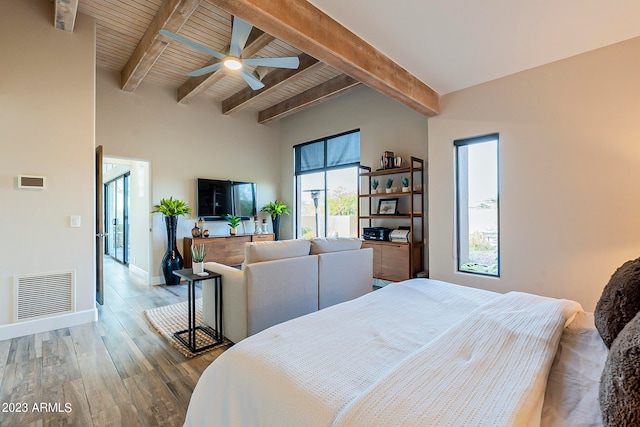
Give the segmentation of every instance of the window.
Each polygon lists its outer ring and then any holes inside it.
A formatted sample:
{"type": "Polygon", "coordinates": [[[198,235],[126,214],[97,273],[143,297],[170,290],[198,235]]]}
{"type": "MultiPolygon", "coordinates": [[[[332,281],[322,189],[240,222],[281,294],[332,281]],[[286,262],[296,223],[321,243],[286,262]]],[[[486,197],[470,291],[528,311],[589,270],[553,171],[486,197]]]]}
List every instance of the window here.
{"type": "Polygon", "coordinates": [[[296,189],[296,237],[301,238],[324,237],[357,237],[357,196],[358,168],[360,160],[360,133],[358,129],[349,132],[294,146],[296,189]]]}
{"type": "Polygon", "coordinates": [[[495,276],[500,276],[499,227],[499,140],[498,133],[484,136],[454,141],[456,164],[456,212],[458,271],[495,276]]]}

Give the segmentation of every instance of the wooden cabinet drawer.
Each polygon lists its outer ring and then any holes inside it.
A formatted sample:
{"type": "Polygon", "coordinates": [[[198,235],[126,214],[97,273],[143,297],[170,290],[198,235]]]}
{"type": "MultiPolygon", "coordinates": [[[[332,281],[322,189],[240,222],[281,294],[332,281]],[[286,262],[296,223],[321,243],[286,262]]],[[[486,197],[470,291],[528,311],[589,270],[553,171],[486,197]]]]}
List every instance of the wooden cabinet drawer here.
{"type": "Polygon", "coordinates": [[[362,248],[373,248],[373,276],[378,279],[393,281],[400,281],[409,279],[411,277],[410,268],[410,253],[411,247],[409,244],[386,242],[388,241],[363,241],[362,248]]]}
{"type": "Polygon", "coordinates": [[[240,265],[244,260],[244,250],[245,244],[251,241],[251,236],[238,236],[236,237],[229,237],[225,238],[225,242],[223,248],[217,256],[218,260],[216,262],[232,266],[240,265]]]}
{"type": "Polygon", "coordinates": [[[406,280],[410,278],[410,270],[409,266],[410,260],[409,256],[410,252],[410,246],[407,244],[392,244],[390,245],[383,245],[381,248],[381,278],[385,280],[396,281],[406,280]]]}
{"type": "Polygon", "coordinates": [[[268,233],[270,234],[256,234],[252,235],[252,241],[274,241],[274,234],[272,233],[268,233]]]}

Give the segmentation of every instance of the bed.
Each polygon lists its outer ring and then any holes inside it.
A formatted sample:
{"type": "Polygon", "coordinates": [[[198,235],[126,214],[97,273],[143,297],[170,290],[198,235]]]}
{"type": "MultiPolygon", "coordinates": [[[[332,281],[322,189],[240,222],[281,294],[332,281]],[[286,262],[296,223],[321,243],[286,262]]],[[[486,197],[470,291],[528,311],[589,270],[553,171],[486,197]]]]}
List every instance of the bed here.
{"type": "Polygon", "coordinates": [[[384,426],[451,425],[595,426],[603,424],[598,402],[598,385],[608,351],[594,326],[593,314],[585,313],[577,303],[516,292],[501,294],[428,279],[412,279],[390,285],[359,298],[277,325],[238,343],[224,353],[205,370],[193,392],[185,422],[187,427],[213,425],[244,426],[268,425],[323,426],[379,425],[384,426]]]}

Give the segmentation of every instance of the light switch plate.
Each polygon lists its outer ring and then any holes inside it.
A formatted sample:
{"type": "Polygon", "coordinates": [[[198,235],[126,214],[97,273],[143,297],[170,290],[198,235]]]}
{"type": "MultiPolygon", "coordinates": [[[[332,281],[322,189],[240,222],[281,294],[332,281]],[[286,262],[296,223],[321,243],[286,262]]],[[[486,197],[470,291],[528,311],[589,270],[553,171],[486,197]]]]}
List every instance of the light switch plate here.
{"type": "Polygon", "coordinates": [[[79,215],[71,215],[70,218],[70,227],[74,228],[78,228],[81,227],[81,216],[79,215]]]}

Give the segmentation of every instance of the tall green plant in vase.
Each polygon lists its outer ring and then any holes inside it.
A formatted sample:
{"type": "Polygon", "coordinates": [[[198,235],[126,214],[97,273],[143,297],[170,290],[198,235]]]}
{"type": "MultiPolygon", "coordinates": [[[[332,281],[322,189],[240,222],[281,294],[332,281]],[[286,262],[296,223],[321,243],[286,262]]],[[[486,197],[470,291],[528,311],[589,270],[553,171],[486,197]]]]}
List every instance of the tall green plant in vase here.
{"type": "Polygon", "coordinates": [[[273,229],[275,236],[275,240],[279,240],[279,232],[280,216],[284,214],[289,215],[289,209],[287,205],[280,201],[276,199],[274,202],[270,202],[261,208],[261,212],[265,212],[270,214],[272,219],[273,229]]]}
{"type": "Polygon", "coordinates": [[[182,269],[184,265],[184,260],[177,247],[176,234],[178,221],[178,217],[182,215],[191,215],[191,209],[186,202],[171,197],[168,199],[161,199],[159,204],[154,206],[152,213],[162,213],[165,217],[165,221],[168,241],[167,250],[162,260],[162,268],[166,285],[176,285],[180,283],[180,278],[172,273],[173,271],[182,269]]]}

